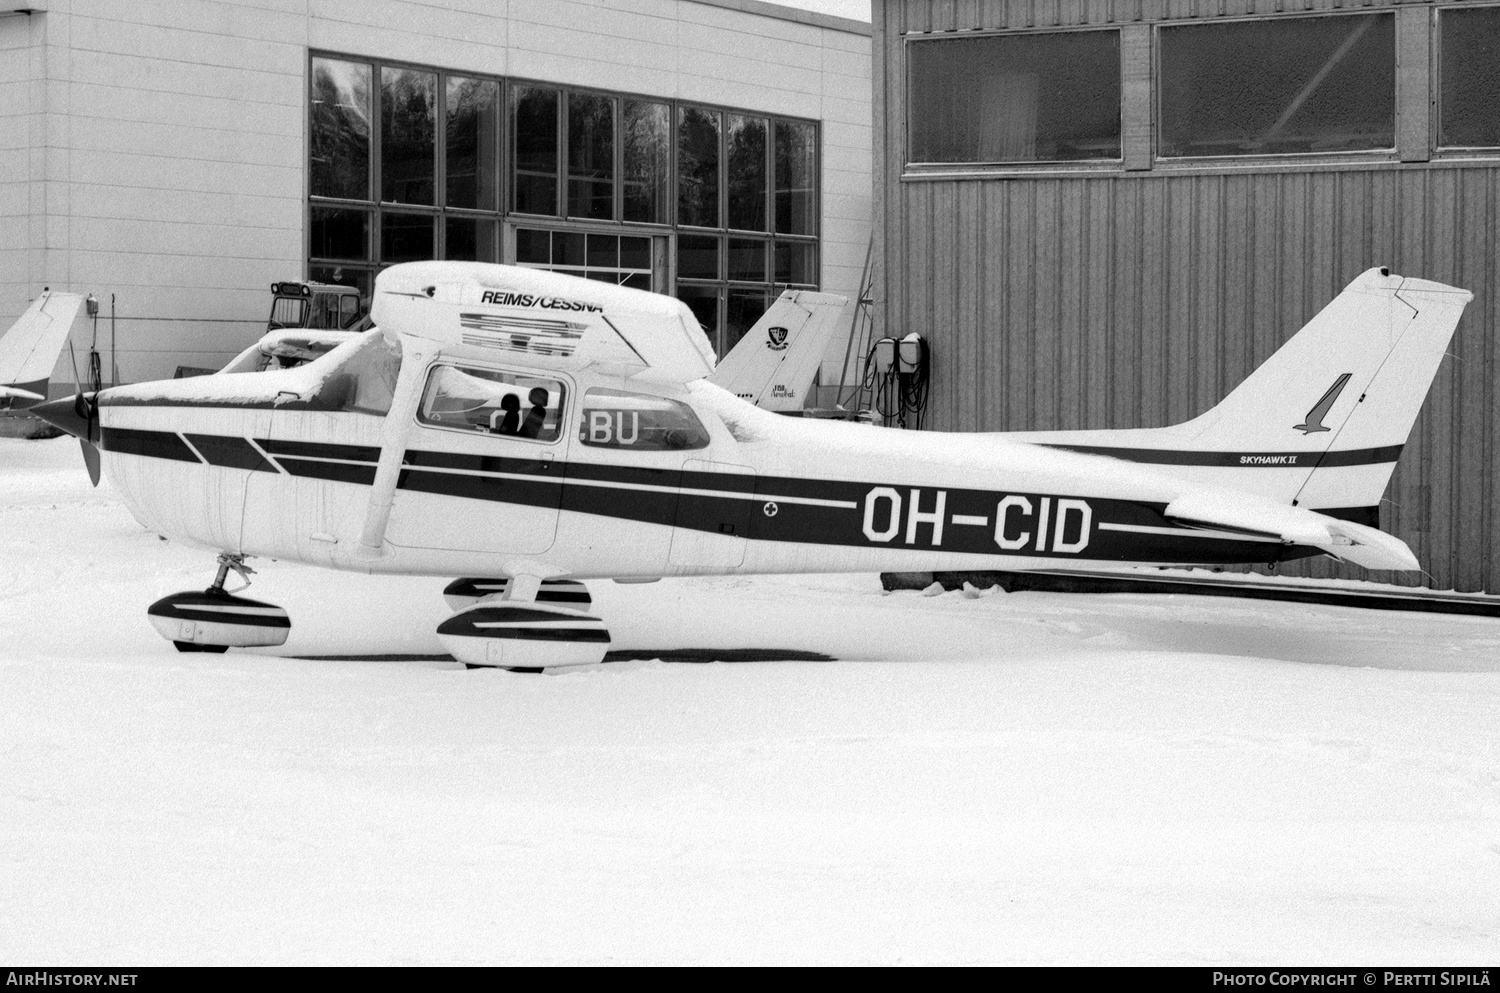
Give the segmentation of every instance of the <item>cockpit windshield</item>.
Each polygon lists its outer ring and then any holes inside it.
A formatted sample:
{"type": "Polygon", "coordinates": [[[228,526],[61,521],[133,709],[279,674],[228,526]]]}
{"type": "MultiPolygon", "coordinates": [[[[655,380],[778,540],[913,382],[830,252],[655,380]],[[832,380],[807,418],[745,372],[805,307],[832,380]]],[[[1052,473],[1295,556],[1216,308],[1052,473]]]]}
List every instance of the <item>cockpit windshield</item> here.
{"type": "Polygon", "coordinates": [[[336,367],[328,373],[322,385],[308,401],[310,408],[324,410],[343,410],[382,415],[389,411],[399,375],[402,356],[399,341],[389,341],[377,328],[360,335],[353,346],[339,346],[348,349],[341,357],[330,352],[330,359],[338,361],[336,367]]]}

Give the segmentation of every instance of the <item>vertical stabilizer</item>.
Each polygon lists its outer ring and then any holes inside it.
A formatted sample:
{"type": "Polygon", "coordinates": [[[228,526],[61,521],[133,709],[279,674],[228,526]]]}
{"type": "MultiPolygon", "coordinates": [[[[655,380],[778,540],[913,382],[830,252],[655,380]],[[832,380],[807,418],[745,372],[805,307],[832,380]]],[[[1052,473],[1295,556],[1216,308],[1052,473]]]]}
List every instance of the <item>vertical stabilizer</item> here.
{"type": "Polygon", "coordinates": [[[38,297],[0,339],[0,406],[8,400],[14,407],[27,406],[46,398],[48,381],[83,301],[82,295],[48,291],[38,297]]]}
{"type": "Polygon", "coordinates": [[[799,411],[805,407],[808,393],[834,331],[842,325],[842,315],[848,302],[845,297],[810,291],[786,290],[719,364],[708,381],[762,408],[775,411],[799,411]]]}
{"type": "Polygon", "coordinates": [[[1258,494],[1280,502],[1371,521],[1471,293],[1439,283],[1393,275],[1383,269],[1370,269],[1352,281],[1342,292],[1216,406],[1193,420],[1160,429],[1015,433],[1014,439],[1160,466],[1183,478],[1258,494]]]}

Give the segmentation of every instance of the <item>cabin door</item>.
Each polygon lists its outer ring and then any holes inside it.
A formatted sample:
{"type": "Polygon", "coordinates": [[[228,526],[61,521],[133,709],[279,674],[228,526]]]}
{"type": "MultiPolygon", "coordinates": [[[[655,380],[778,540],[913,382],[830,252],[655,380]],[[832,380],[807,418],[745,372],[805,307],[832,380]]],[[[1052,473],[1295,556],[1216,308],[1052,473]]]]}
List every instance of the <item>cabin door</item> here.
{"type": "Polygon", "coordinates": [[[528,373],[441,362],[431,368],[409,439],[386,533],[389,543],[401,547],[533,556],[547,551],[555,540],[562,494],[562,425],[569,386],[561,380],[528,373]]]}

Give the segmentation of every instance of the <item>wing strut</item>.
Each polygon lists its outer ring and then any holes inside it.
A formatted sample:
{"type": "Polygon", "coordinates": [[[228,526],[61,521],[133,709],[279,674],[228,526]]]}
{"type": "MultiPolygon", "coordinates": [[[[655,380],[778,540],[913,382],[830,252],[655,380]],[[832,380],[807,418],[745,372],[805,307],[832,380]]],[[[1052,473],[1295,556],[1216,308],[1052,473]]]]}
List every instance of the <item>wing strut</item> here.
{"type": "Polygon", "coordinates": [[[402,335],[403,358],[392,405],[385,418],[382,433],[382,448],[373,485],[369,497],[365,519],[355,553],[362,558],[373,559],[385,556],[384,539],[408,442],[420,402],[423,382],[428,366],[439,350],[438,344],[402,335]]]}

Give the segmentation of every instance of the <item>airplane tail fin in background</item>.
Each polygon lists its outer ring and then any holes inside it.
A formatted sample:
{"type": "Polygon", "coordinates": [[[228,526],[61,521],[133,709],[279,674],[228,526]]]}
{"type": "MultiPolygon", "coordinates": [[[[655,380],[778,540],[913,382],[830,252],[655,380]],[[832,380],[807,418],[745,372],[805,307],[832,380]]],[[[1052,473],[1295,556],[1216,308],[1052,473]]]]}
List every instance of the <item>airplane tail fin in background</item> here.
{"type": "Polygon", "coordinates": [[[813,291],[786,290],[718,364],[709,381],[762,408],[775,411],[799,411],[805,407],[807,395],[822,360],[828,340],[840,326],[847,298],[813,291]]]}
{"type": "Polygon", "coordinates": [[[38,297],[0,339],[0,404],[7,400],[17,408],[45,400],[50,376],[84,299],[81,295],[48,291],[38,297]]]}
{"type": "Polygon", "coordinates": [[[1471,294],[1465,290],[1373,269],[1364,272],[1215,407],[1190,421],[1159,429],[1031,433],[1020,438],[1044,445],[1163,466],[1206,483],[1258,494],[1281,502],[1373,524],[1378,504],[1471,294]]]}

